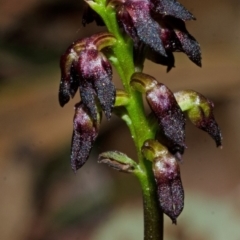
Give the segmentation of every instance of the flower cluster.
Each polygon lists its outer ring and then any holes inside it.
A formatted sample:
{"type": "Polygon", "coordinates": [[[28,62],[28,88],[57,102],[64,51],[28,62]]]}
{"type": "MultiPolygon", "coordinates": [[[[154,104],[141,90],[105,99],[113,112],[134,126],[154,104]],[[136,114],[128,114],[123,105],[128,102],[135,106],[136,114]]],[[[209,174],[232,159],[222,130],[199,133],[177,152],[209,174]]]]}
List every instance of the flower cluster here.
{"type": "Polygon", "coordinates": [[[131,84],[134,89],[145,94],[148,103],[158,123],[157,133],[155,139],[146,140],[142,148],[142,152],[146,159],[152,161],[153,172],[158,189],[159,202],[162,210],[166,214],[172,219],[173,223],[176,223],[176,219],[182,211],[184,204],[184,192],[180,176],[180,169],[178,163],[182,159],[182,155],[186,147],[185,142],[185,127],[186,119],[184,113],[185,112],[192,123],[201,130],[205,131],[215,140],[217,147],[221,147],[222,141],[221,133],[217,123],[214,118],[213,113],[213,103],[199,93],[192,91],[181,91],[174,94],[164,84],[160,83],[155,79],[149,75],[142,73],[133,73],[131,80],[131,84]]]}
{"type": "MultiPolygon", "coordinates": [[[[174,94],[170,89],[149,75],[139,72],[134,72],[128,82],[131,88],[144,94],[154,117],[154,126],[149,126],[149,131],[154,131],[154,139],[145,139],[140,150],[145,158],[152,162],[152,169],[157,187],[159,204],[163,212],[169,216],[174,223],[184,207],[184,193],[180,175],[179,163],[186,147],[185,140],[186,115],[194,125],[208,133],[215,141],[217,146],[221,146],[221,133],[213,115],[213,103],[195,91],[181,91],[174,94]]],[[[127,106],[128,102],[132,100],[128,93],[123,90],[116,90],[112,80],[112,67],[110,63],[118,64],[118,60],[113,48],[119,43],[115,34],[103,32],[74,42],[61,57],[60,65],[61,71],[61,78],[59,90],[59,102],[62,107],[74,96],[79,88],[81,101],[75,105],[75,113],[73,123],[73,131],[71,153],[71,168],[76,172],[87,160],[99,130],[102,112],[110,120],[114,105],[124,110],[124,118],[129,118],[128,122],[132,124],[127,106]]],[[[167,72],[174,66],[174,59],[173,52],[179,51],[185,53],[196,65],[201,66],[201,51],[198,43],[185,27],[185,21],[195,19],[193,15],[176,0],[109,0],[104,7],[114,9],[117,22],[127,42],[131,42],[133,46],[131,56],[135,56],[134,60],[136,65],[136,58],[146,58],[160,64],[167,66],[167,72]]],[[[115,169],[125,172],[136,173],[139,165],[124,154],[117,152],[108,152],[101,155],[99,162],[105,163],[115,169]]],[[[92,8],[98,9],[99,0],[94,1],[86,0],[89,6],[83,16],[83,24],[85,25],[95,20],[98,25],[103,25],[105,21],[92,8]]]]}
{"type": "Polygon", "coordinates": [[[83,39],[73,43],[62,56],[60,61],[61,73],[61,79],[59,91],[59,102],[62,107],[69,101],[70,97],[74,97],[76,93],[77,89],[79,89],[81,97],[81,104],[77,104],[75,110],[73,140],[72,144],[71,161],[74,172],[84,164],[88,157],[94,141],[96,137],[99,123],[99,114],[102,109],[107,118],[110,119],[113,105],[114,105],[116,92],[115,87],[112,82],[112,68],[108,60],[101,51],[104,48],[114,43],[115,39],[110,33],[100,33],[92,36],[92,37],[83,39]],[[92,131],[90,128],[91,125],[92,131]]]}

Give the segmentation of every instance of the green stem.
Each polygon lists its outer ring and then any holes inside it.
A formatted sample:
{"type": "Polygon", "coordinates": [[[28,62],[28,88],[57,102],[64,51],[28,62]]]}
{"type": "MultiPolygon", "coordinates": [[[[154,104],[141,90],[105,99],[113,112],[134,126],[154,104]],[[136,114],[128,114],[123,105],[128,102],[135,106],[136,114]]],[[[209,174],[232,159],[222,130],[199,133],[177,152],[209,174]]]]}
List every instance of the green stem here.
{"type": "Polygon", "coordinates": [[[115,10],[109,6],[106,7],[104,1],[98,0],[97,3],[91,1],[90,5],[103,19],[107,27],[109,32],[113,33],[117,40],[117,42],[113,48],[114,56],[110,58],[111,61],[117,70],[123,84],[125,90],[130,97],[129,103],[125,107],[128,115],[126,122],[129,128],[133,140],[135,144],[138,156],[140,170],[136,174],[140,182],[143,194],[144,216],[144,240],[163,240],[163,214],[159,206],[156,186],[152,170],[151,163],[144,158],[141,153],[141,148],[145,140],[150,139],[154,139],[155,133],[153,126],[149,122],[146,117],[143,104],[142,95],[138,92],[132,89],[130,85],[130,80],[132,75],[135,71],[133,60],[133,45],[131,39],[123,37],[119,29],[116,19],[115,10]]]}

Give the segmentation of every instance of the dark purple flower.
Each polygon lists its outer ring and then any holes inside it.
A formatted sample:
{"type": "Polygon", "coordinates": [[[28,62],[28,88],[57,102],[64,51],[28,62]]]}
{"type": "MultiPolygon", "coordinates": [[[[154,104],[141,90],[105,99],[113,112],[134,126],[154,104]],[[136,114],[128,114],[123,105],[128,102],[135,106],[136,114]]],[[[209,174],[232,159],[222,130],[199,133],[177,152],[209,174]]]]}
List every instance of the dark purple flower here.
{"type": "Polygon", "coordinates": [[[172,92],[164,85],[158,82],[154,88],[146,92],[146,97],[149,104],[158,121],[160,128],[160,134],[164,140],[168,148],[173,154],[178,153],[183,154],[185,147],[185,126],[186,120],[184,115],[177,103],[177,102],[172,92]]]}
{"type": "Polygon", "coordinates": [[[188,32],[183,21],[195,19],[191,13],[178,2],[174,0],[113,0],[109,3],[117,7],[117,18],[121,28],[133,39],[135,48],[138,50],[139,44],[144,43],[147,48],[146,55],[148,59],[160,64],[166,65],[168,72],[174,65],[174,57],[172,52],[178,51],[186,53],[190,60],[199,66],[201,66],[201,51],[198,43],[188,32]]]}
{"type": "Polygon", "coordinates": [[[160,28],[159,24],[151,17],[150,1],[146,0],[127,0],[122,3],[117,12],[117,18],[120,25],[129,36],[131,36],[135,43],[135,45],[138,45],[139,41],[144,43],[156,52],[166,57],[166,53],[164,48],[159,34],[160,28]]]}
{"type": "Polygon", "coordinates": [[[156,79],[149,75],[142,73],[134,73],[131,78],[131,85],[137,90],[146,94],[146,98],[151,109],[157,119],[159,126],[159,133],[157,137],[161,136],[161,139],[168,148],[171,153],[179,157],[184,151],[185,147],[185,127],[186,119],[175,98],[173,93],[162,83],[158,83],[156,79]]]}
{"type": "Polygon", "coordinates": [[[73,43],[67,50],[65,54],[61,58],[60,66],[61,68],[61,79],[59,91],[59,101],[61,106],[63,106],[69,101],[70,97],[73,97],[79,87],[82,102],[88,109],[94,120],[97,118],[97,107],[98,101],[107,118],[110,120],[112,108],[114,104],[116,91],[112,81],[112,69],[108,59],[99,51],[108,46],[114,44],[115,39],[111,33],[100,33],[92,36],[92,37],[83,39],[73,43]]]}
{"type": "Polygon", "coordinates": [[[165,58],[158,53],[150,49],[151,50],[147,52],[146,57],[156,63],[160,63],[168,66],[167,72],[174,66],[174,58],[172,54],[171,55],[168,53],[177,52],[184,52],[189,58],[193,62],[197,65],[201,67],[201,51],[200,46],[193,36],[190,35],[185,26],[185,23],[181,19],[177,19],[169,16],[165,16],[164,20],[160,20],[161,27],[160,34],[161,39],[168,56],[167,56],[165,62],[164,59],[165,58]]]}
{"type": "Polygon", "coordinates": [[[158,157],[153,160],[153,171],[158,191],[158,197],[161,209],[163,210],[163,212],[171,218],[173,223],[176,224],[176,220],[182,211],[184,206],[184,192],[181,180],[180,174],[180,170],[179,165],[177,161],[173,156],[168,153],[167,155],[162,157],[158,157]]]}
{"type": "Polygon", "coordinates": [[[75,172],[84,165],[88,158],[94,142],[98,134],[99,127],[100,121],[100,116],[98,115],[97,119],[93,120],[88,110],[83,103],[79,103],[75,105],[75,113],[73,123],[73,133],[72,137],[71,154],[71,165],[74,172],[75,172]]]}
{"type": "Polygon", "coordinates": [[[115,98],[116,93],[114,85],[112,82],[112,70],[111,66],[106,57],[95,49],[88,49],[81,51],[77,65],[76,63],[76,68],[80,77],[79,86],[80,84],[80,93],[82,98],[82,102],[87,106],[92,115],[94,119],[96,119],[97,113],[97,109],[93,106],[95,103],[95,97],[96,95],[104,112],[107,118],[110,119],[111,115],[112,108],[114,104],[115,98]]]}
{"type": "Polygon", "coordinates": [[[170,217],[176,225],[176,220],[182,211],[184,206],[184,192],[181,180],[180,173],[180,168],[177,160],[174,156],[169,153],[167,148],[155,140],[150,139],[145,141],[143,145],[141,150],[143,155],[147,160],[152,161],[152,167],[154,176],[156,183],[157,189],[157,193],[159,201],[160,206],[163,212],[170,217]]]}

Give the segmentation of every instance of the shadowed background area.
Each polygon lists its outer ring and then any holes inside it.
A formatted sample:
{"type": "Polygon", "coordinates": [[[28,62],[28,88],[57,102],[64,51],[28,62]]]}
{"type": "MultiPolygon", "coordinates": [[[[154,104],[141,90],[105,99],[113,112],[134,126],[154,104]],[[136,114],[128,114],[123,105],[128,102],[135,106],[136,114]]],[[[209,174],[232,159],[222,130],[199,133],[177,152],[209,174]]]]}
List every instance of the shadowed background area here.
{"type": "MultiPolygon", "coordinates": [[[[96,162],[98,154],[107,150],[120,150],[135,158],[134,146],[127,129],[122,122],[115,117],[109,122],[104,119],[101,125],[101,132],[88,162],[75,175],[70,169],[70,146],[72,130],[73,106],[80,100],[78,95],[63,108],[59,106],[57,97],[60,78],[59,57],[74,40],[105,29],[92,24],[84,28],[81,24],[82,1],[52,0],[21,0],[1,0],[0,6],[0,161],[0,240],[131,240],[142,239],[143,229],[141,189],[133,176],[116,172],[96,162]]],[[[188,121],[186,135],[188,148],[184,156],[184,161],[181,165],[181,174],[185,192],[185,208],[178,220],[178,226],[172,225],[169,219],[165,218],[165,234],[167,240],[226,240],[240,240],[240,150],[239,146],[240,138],[240,98],[240,0],[201,0],[183,0],[180,2],[196,16],[197,21],[187,22],[188,31],[202,44],[203,68],[198,68],[182,53],[175,53],[176,67],[167,74],[165,67],[146,62],[144,72],[154,76],[173,90],[194,89],[215,102],[215,116],[222,130],[223,136],[223,150],[217,149],[212,139],[204,133],[196,129],[188,121]]],[[[114,80],[117,86],[122,87],[116,74],[114,80]]]]}

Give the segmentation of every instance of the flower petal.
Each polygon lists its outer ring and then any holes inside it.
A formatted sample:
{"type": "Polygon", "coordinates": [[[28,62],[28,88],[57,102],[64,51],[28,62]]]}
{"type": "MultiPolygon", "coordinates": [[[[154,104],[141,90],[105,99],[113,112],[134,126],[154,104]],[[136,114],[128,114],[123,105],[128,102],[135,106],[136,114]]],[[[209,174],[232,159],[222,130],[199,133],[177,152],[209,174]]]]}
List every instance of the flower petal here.
{"type": "Polygon", "coordinates": [[[196,39],[187,32],[183,32],[181,31],[175,30],[175,32],[177,36],[181,43],[183,51],[184,51],[191,61],[192,61],[197,65],[201,67],[201,51],[199,43],[196,40],[196,39]]]}
{"type": "Polygon", "coordinates": [[[195,20],[195,18],[185,7],[175,0],[152,0],[153,8],[152,6],[153,11],[155,11],[163,15],[169,15],[174,17],[185,21],[188,20],[195,20]]]}
{"type": "Polygon", "coordinates": [[[176,19],[176,18],[170,16],[166,16],[164,19],[165,26],[161,29],[161,38],[166,49],[172,51],[180,51],[186,53],[190,60],[194,62],[197,65],[201,67],[201,51],[199,43],[196,40],[192,35],[190,35],[186,28],[185,23],[185,22],[180,19],[176,19]]]}
{"type": "Polygon", "coordinates": [[[114,105],[116,94],[116,90],[114,85],[112,81],[112,69],[110,64],[104,56],[102,56],[101,61],[102,66],[102,70],[98,79],[96,79],[94,83],[93,83],[101,106],[108,120],[110,120],[111,116],[112,109],[114,105]]]}
{"type": "Polygon", "coordinates": [[[80,90],[81,100],[83,104],[87,107],[90,114],[93,119],[96,120],[98,112],[97,105],[96,93],[91,82],[89,82],[83,79],[81,79],[80,82],[80,90]]]}
{"type": "MultiPolygon", "coordinates": [[[[80,81],[80,90],[81,96],[84,103],[89,106],[95,104],[93,96],[94,91],[95,91],[101,106],[107,118],[110,119],[112,109],[114,105],[116,92],[115,88],[112,82],[112,69],[110,64],[103,54],[94,49],[86,49],[81,52],[79,57],[78,64],[78,69],[81,80],[80,81]],[[85,92],[88,88],[91,92],[85,92]],[[89,99],[92,103],[88,103],[89,99]],[[84,89],[86,85],[87,89],[84,89]],[[84,97],[86,100],[83,99],[84,97]]],[[[96,117],[96,110],[93,110],[89,109],[93,114],[94,120],[96,117]]]]}

